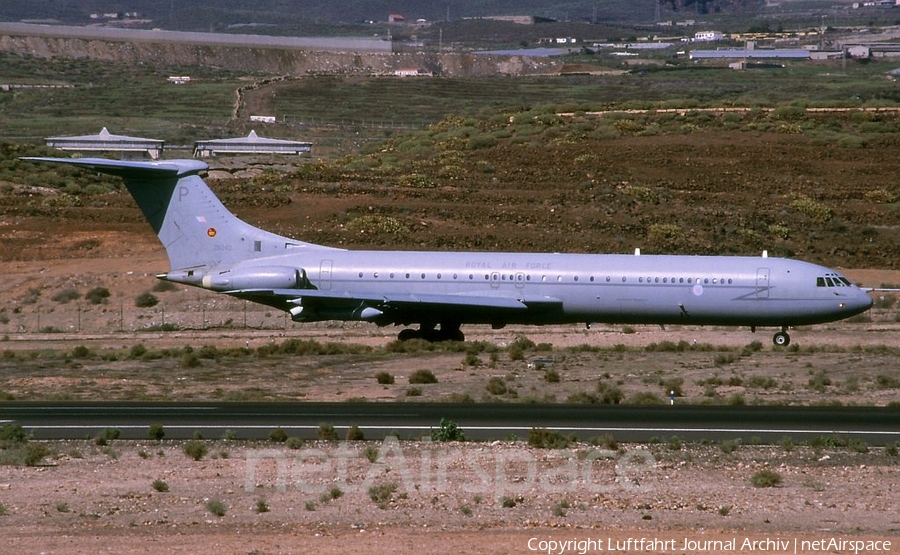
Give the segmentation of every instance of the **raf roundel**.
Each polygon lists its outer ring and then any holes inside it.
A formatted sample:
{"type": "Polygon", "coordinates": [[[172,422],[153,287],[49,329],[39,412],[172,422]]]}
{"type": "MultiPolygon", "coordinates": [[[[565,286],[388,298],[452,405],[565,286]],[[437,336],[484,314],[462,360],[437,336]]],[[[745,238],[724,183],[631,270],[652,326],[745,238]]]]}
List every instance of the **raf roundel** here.
{"type": "Polygon", "coordinates": [[[215,237],[217,233],[216,229],[211,227],[212,228],[208,228],[207,233],[208,237],[213,238],[211,237],[215,237]]]}
{"type": "Polygon", "coordinates": [[[696,296],[701,296],[703,293],[703,289],[702,285],[698,284],[696,284],[693,288],[693,294],[696,296]]]}

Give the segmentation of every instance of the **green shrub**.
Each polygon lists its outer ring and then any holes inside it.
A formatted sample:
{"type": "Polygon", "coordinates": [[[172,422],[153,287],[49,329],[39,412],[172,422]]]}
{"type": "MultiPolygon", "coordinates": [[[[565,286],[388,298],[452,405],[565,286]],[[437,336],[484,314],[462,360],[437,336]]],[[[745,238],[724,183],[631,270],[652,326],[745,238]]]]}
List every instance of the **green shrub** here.
{"type": "Polygon", "coordinates": [[[302,438],[295,436],[291,436],[285,441],[285,445],[290,449],[295,450],[299,449],[303,446],[304,442],[302,438]]]}
{"type": "Polygon", "coordinates": [[[227,510],[227,505],[221,501],[216,499],[212,499],[207,502],[206,506],[209,512],[217,516],[222,517],[226,514],[227,510]]]}
{"type": "Polygon", "coordinates": [[[753,474],[750,481],[753,486],[759,488],[766,488],[779,486],[782,482],[782,478],[780,474],[772,470],[764,469],[753,474]]]}
{"type": "Polygon", "coordinates": [[[405,234],[409,233],[409,228],[398,219],[390,216],[376,215],[369,215],[361,216],[350,221],[345,227],[350,231],[365,234],[377,234],[381,233],[388,234],[405,234]]]}
{"type": "Polygon", "coordinates": [[[264,499],[261,499],[257,501],[256,506],[256,512],[259,513],[265,513],[270,511],[269,507],[267,503],[264,499]]]}
{"type": "Polygon", "coordinates": [[[540,448],[555,449],[563,449],[569,446],[572,441],[572,437],[567,437],[555,432],[542,428],[532,428],[529,433],[527,442],[529,446],[540,448]]]}
{"type": "Polygon", "coordinates": [[[605,404],[620,404],[625,398],[624,392],[617,386],[608,384],[602,381],[599,381],[597,387],[597,391],[599,395],[598,403],[605,404]]]}
{"type": "Polygon", "coordinates": [[[626,402],[627,404],[644,405],[659,405],[666,404],[664,400],[658,396],[650,392],[636,392],[629,397],[626,402]]]}
{"type": "Polygon", "coordinates": [[[141,359],[147,354],[148,350],[144,344],[140,343],[132,346],[129,351],[129,359],[141,359]]]}
{"type": "Polygon", "coordinates": [[[36,466],[41,463],[43,459],[51,454],[51,452],[48,447],[40,443],[29,443],[25,445],[25,451],[24,462],[26,466],[36,466]]]}
{"type": "Polygon", "coordinates": [[[109,297],[110,297],[110,293],[108,289],[104,287],[95,287],[87,292],[85,295],[85,299],[89,302],[94,305],[98,305],[106,303],[109,297]]]}
{"type": "Polygon", "coordinates": [[[8,423],[0,427],[0,448],[6,448],[15,444],[22,444],[27,442],[27,435],[23,427],[18,424],[8,423]]]}
{"type": "Polygon", "coordinates": [[[383,371],[376,374],[376,379],[378,384],[386,385],[390,385],[395,383],[395,379],[393,375],[387,371],[383,371]]]}
{"type": "Polygon", "coordinates": [[[148,436],[150,439],[158,441],[164,439],[165,433],[163,425],[158,423],[150,424],[148,431],[148,436]]]}
{"type": "Polygon", "coordinates": [[[268,436],[270,441],[278,443],[284,443],[288,438],[287,433],[279,426],[274,429],[270,432],[268,436]]]}
{"type": "Polygon", "coordinates": [[[884,188],[879,188],[868,191],[865,195],[866,200],[878,204],[890,204],[896,202],[898,198],[896,194],[884,188]]]}
{"type": "Polygon", "coordinates": [[[396,483],[391,482],[371,486],[368,491],[369,497],[381,508],[385,508],[387,503],[389,502],[392,496],[396,491],[398,487],[396,483]]]}
{"type": "Polygon", "coordinates": [[[816,374],[809,378],[808,383],[809,388],[820,393],[824,393],[827,387],[832,385],[832,381],[823,370],[816,373],[816,374]]]}
{"type": "Polygon", "coordinates": [[[495,376],[490,378],[488,383],[486,386],[486,390],[490,393],[494,395],[502,395],[507,393],[507,388],[504,380],[501,377],[495,376]]]}
{"type": "Polygon", "coordinates": [[[674,224],[656,223],[650,225],[647,235],[647,239],[649,244],[663,251],[668,251],[675,250],[682,246],[685,241],[684,232],[680,227],[674,224]]]}
{"type": "Polygon", "coordinates": [[[66,304],[71,301],[80,298],[81,295],[76,290],[69,288],[70,289],[65,289],[57,293],[50,299],[61,304],[66,304]]]}
{"type": "Polygon", "coordinates": [[[327,423],[323,423],[319,425],[318,432],[318,436],[320,440],[331,441],[336,441],[338,438],[338,436],[333,425],[327,423]]]}
{"type": "Polygon", "coordinates": [[[163,280],[159,280],[152,289],[152,291],[157,292],[174,292],[178,289],[176,284],[170,281],[163,280]]]}
{"type": "Polygon", "coordinates": [[[187,441],[183,447],[184,453],[195,461],[199,461],[208,453],[208,449],[206,445],[203,441],[194,439],[187,441]]]}
{"type": "Polygon", "coordinates": [[[429,370],[420,369],[414,372],[409,378],[409,384],[431,384],[438,383],[438,381],[434,374],[429,370]]]}
{"type": "Polygon", "coordinates": [[[169,488],[168,484],[164,480],[157,479],[152,484],[153,489],[158,492],[168,492],[169,488]]]}
{"type": "Polygon", "coordinates": [[[364,434],[356,424],[347,429],[346,439],[349,441],[363,441],[365,438],[364,434]]]}
{"type": "Polygon", "coordinates": [[[148,291],[140,294],[135,300],[135,306],[141,308],[149,308],[157,305],[159,301],[157,297],[148,291]]]}
{"type": "Polygon", "coordinates": [[[805,215],[810,219],[821,222],[826,222],[832,218],[832,211],[824,204],[808,197],[801,195],[791,202],[790,207],[795,210],[805,215]]]}
{"type": "Polygon", "coordinates": [[[443,442],[452,441],[465,441],[465,434],[456,422],[442,418],[439,425],[439,428],[431,431],[431,437],[432,441],[439,441],[443,442]]]}

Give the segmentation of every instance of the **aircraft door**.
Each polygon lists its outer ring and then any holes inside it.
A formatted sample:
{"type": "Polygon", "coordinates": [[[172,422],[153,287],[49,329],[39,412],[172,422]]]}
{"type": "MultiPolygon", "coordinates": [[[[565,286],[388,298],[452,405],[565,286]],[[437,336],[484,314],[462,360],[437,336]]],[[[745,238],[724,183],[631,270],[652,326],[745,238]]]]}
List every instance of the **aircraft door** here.
{"type": "Polygon", "coordinates": [[[757,298],[769,298],[770,277],[768,268],[759,268],[757,272],[756,288],[757,298]]]}
{"type": "Polygon", "coordinates": [[[322,260],[320,264],[319,287],[323,290],[331,290],[332,286],[332,276],[333,260],[322,260]]]}

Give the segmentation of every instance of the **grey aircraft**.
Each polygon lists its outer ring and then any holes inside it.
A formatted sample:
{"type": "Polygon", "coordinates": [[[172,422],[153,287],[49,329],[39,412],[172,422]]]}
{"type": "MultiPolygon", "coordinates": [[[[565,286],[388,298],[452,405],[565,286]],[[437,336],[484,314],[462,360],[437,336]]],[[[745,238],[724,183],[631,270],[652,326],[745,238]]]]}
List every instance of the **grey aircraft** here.
{"type": "Polygon", "coordinates": [[[596,323],[721,325],[780,328],[773,340],[776,345],[789,345],[788,327],[836,321],[864,312],[873,304],[871,296],[834,270],[802,261],[772,257],[648,255],[590,254],[467,252],[364,251],[332,248],[280,236],[249,225],[229,212],[200,177],[209,166],[198,160],[120,161],[96,158],[25,158],[36,161],[70,164],[120,177],[164,245],[172,268],[159,279],[203,288],[285,310],[296,323],[331,320],[371,322],[380,326],[418,324],[419,328],[401,330],[399,339],[463,340],[462,324],[487,324],[498,330],[508,324],[596,323]]]}

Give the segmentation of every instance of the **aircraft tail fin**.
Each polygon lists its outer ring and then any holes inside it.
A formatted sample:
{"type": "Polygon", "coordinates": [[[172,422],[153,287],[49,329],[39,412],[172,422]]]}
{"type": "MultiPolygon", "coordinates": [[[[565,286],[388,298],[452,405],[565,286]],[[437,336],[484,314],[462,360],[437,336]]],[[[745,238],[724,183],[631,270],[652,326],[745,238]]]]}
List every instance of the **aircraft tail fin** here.
{"type": "Polygon", "coordinates": [[[200,270],[195,277],[199,279],[206,269],[228,267],[247,259],[259,258],[281,254],[291,249],[328,249],[321,246],[294,240],[265,231],[246,223],[230,213],[199,175],[208,169],[208,164],[197,160],[128,161],[93,158],[76,159],[32,157],[24,160],[69,164],[121,177],[130,193],[157,234],[167,253],[172,270],[176,271],[200,270]]]}

